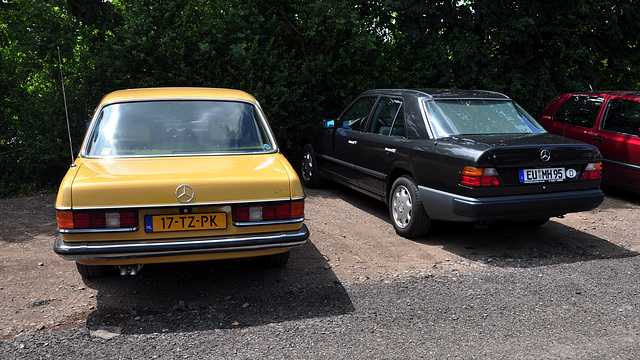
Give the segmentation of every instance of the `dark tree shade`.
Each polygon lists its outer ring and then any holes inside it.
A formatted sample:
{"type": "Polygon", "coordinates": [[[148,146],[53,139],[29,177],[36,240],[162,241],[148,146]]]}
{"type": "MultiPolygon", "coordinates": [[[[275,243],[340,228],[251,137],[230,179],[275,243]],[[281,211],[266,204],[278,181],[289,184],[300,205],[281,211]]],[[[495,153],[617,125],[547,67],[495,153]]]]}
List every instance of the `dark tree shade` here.
{"type": "Polygon", "coordinates": [[[568,0],[563,2],[486,0],[350,0],[278,1],[186,0],[166,1],[144,0],[0,0],[0,168],[0,196],[55,189],[70,162],[57,49],[61,52],[74,149],[77,153],[84,131],[84,124],[103,95],[116,89],[155,86],[199,86],[239,88],[255,95],[262,104],[285,155],[294,156],[297,135],[303,126],[334,116],[359,92],[374,87],[438,87],[481,88],[508,93],[534,114],[559,92],[594,89],[640,90],[640,0],[568,0]]]}

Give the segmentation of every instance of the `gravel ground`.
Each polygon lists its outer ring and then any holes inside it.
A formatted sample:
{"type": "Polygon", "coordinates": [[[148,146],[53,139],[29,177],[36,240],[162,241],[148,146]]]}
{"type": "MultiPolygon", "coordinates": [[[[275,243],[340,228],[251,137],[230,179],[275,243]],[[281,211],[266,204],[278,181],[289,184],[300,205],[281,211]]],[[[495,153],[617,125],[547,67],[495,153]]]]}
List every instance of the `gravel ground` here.
{"type": "MultiPolygon", "coordinates": [[[[184,358],[206,358],[279,359],[283,358],[420,359],[446,358],[577,359],[633,359],[640,355],[639,339],[638,260],[633,258],[581,262],[526,269],[489,268],[483,271],[448,276],[436,275],[410,278],[402,281],[378,281],[344,286],[335,280],[301,287],[282,278],[279,287],[270,286],[267,291],[236,291],[230,283],[206,306],[184,302],[162,312],[145,311],[122,313],[110,312],[90,318],[88,327],[33,334],[22,334],[0,345],[4,359],[71,358],[107,358],[114,359],[147,358],[173,359],[184,358]]],[[[258,269],[248,274],[260,278],[258,269]]],[[[286,272],[274,275],[286,277],[286,272]]]]}
{"type": "MultiPolygon", "coordinates": [[[[73,264],[35,250],[24,274],[5,273],[27,256],[19,256],[35,244],[54,240],[49,227],[11,242],[5,229],[3,243],[11,245],[1,259],[3,274],[0,284],[0,325],[7,330],[0,344],[0,359],[140,359],[227,358],[250,359],[317,358],[386,359],[456,358],[473,359],[631,359],[640,358],[639,240],[637,216],[640,204],[636,195],[612,191],[599,209],[555,219],[537,229],[522,229],[506,226],[482,229],[460,224],[436,224],[427,238],[414,241],[397,237],[389,223],[384,205],[337,186],[308,192],[307,223],[313,233],[309,243],[293,250],[290,262],[283,268],[265,269],[250,261],[158,265],[146,267],[138,276],[82,281],[73,270],[73,264]]],[[[37,202],[40,197],[20,200],[20,204],[37,202]]],[[[2,205],[15,208],[18,202],[7,200],[2,205]]]]}

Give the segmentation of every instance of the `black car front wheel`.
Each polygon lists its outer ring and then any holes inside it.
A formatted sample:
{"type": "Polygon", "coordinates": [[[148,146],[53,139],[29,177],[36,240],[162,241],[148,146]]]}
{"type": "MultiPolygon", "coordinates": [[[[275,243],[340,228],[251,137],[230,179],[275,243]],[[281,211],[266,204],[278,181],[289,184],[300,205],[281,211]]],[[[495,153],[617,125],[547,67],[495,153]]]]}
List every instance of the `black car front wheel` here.
{"type": "Polygon", "coordinates": [[[322,179],[321,179],[318,171],[318,167],[314,151],[310,144],[306,144],[302,149],[301,156],[301,173],[302,181],[306,187],[311,188],[316,188],[320,186],[322,179]]]}
{"type": "Polygon", "coordinates": [[[398,235],[409,238],[415,238],[424,236],[428,230],[430,225],[430,219],[424,209],[420,196],[418,188],[412,178],[407,176],[401,176],[393,184],[389,202],[389,210],[393,225],[398,235]]]}

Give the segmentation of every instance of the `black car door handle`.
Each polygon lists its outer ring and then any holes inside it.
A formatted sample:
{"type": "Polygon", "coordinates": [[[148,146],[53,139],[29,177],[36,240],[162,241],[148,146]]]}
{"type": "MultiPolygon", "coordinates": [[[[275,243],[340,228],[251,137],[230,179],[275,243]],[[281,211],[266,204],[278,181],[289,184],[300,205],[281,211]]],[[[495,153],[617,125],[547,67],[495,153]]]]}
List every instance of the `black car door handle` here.
{"type": "Polygon", "coordinates": [[[357,143],[357,141],[355,140],[348,140],[348,144],[352,146],[355,146],[357,143]]]}
{"type": "Polygon", "coordinates": [[[394,148],[392,148],[386,147],[385,150],[388,153],[390,153],[394,154],[398,151],[394,148]]]}
{"type": "Polygon", "coordinates": [[[599,136],[594,136],[591,138],[595,141],[603,142],[602,141],[604,140],[603,137],[599,136]]]}

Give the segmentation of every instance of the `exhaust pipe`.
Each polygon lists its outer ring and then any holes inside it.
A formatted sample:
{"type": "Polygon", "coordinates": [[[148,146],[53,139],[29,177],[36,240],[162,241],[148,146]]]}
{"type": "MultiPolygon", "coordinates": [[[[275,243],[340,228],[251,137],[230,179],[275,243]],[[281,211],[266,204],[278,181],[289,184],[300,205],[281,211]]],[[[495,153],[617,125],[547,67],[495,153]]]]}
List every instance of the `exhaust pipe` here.
{"type": "Polygon", "coordinates": [[[132,275],[132,276],[137,275],[138,272],[142,269],[144,265],[142,264],[139,264],[135,265],[122,265],[118,266],[120,273],[121,276],[132,275]]]}

